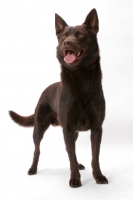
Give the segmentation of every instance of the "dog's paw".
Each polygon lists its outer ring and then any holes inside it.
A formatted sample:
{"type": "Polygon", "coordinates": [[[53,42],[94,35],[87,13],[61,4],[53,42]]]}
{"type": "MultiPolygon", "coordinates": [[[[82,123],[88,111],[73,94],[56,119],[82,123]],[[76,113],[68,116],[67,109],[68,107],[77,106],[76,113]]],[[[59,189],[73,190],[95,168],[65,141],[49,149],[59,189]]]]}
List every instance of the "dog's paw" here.
{"type": "Polygon", "coordinates": [[[75,188],[80,187],[82,185],[80,179],[70,179],[69,183],[70,187],[75,188]]]}
{"type": "Polygon", "coordinates": [[[79,170],[84,170],[85,168],[82,164],[78,164],[79,170]]]}
{"type": "Polygon", "coordinates": [[[98,176],[96,176],[94,177],[96,181],[97,184],[108,184],[108,181],[106,177],[102,175],[98,176]]]}
{"type": "Polygon", "coordinates": [[[28,175],[33,175],[37,174],[37,169],[31,167],[28,171],[28,175]]]}

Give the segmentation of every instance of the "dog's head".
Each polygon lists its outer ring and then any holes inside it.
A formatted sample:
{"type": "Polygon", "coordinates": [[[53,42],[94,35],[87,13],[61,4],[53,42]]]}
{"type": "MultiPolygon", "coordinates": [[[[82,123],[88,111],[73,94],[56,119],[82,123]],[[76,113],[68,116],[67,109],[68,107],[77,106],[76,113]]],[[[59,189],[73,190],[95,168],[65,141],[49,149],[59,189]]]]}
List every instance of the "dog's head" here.
{"type": "Polygon", "coordinates": [[[76,69],[80,67],[87,67],[94,62],[99,56],[99,50],[97,42],[97,35],[99,28],[99,23],[97,13],[95,9],[94,9],[90,11],[90,12],[87,16],[83,24],[79,26],[68,26],[67,24],[59,15],[55,14],[55,23],[56,33],[58,40],[57,53],[57,57],[62,66],[64,66],[70,69],[76,69]]]}

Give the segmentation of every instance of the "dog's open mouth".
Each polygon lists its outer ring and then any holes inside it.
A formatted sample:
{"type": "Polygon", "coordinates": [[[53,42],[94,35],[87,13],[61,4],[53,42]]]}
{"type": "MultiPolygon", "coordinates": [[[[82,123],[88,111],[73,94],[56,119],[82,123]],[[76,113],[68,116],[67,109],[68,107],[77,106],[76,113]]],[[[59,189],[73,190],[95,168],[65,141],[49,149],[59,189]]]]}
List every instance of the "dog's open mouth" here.
{"type": "Polygon", "coordinates": [[[77,60],[81,58],[83,55],[85,51],[86,50],[82,50],[78,52],[75,52],[71,50],[67,50],[66,52],[65,50],[65,54],[64,61],[67,63],[72,63],[77,60]]]}

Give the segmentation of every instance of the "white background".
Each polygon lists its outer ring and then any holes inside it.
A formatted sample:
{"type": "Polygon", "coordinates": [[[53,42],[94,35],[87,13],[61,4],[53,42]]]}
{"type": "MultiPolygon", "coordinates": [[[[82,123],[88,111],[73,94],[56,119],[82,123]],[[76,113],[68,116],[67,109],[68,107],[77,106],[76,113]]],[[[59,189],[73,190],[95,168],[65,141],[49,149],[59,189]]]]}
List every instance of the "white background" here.
{"type": "Polygon", "coordinates": [[[52,200],[74,200],[100,199],[111,200],[131,200],[133,197],[133,106],[133,5],[133,0],[100,0],[84,0],[80,1],[74,0],[69,0],[65,1],[61,0],[0,0],[0,200],[39,200],[43,199],[52,200]],[[106,101],[106,117],[103,127],[103,138],[101,148],[100,163],[103,174],[109,179],[109,185],[97,185],[92,177],[91,160],[90,132],[81,132],[77,144],[77,154],[78,160],[86,166],[86,170],[81,172],[82,187],[75,189],[70,188],[68,184],[69,178],[69,163],[63,139],[61,128],[50,127],[47,131],[41,144],[41,152],[40,161],[38,167],[38,174],[34,176],[28,176],[27,173],[32,161],[34,146],[32,140],[32,128],[26,129],[15,124],[8,116],[8,111],[13,110],[22,115],[29,115],[33,113],[41,93],[49,85],[60,80],[60,67],[56,57],[56,50],[57,42],[55,34],[55,12],[59,14],[70,25],[78,25],[84,22],[85,17],[92,8],[96,8],[98,13],[100,24],[100,30],[98,34],[98,38],[101,55],[101,65],[103,73],[103,85],[106,101]]]}

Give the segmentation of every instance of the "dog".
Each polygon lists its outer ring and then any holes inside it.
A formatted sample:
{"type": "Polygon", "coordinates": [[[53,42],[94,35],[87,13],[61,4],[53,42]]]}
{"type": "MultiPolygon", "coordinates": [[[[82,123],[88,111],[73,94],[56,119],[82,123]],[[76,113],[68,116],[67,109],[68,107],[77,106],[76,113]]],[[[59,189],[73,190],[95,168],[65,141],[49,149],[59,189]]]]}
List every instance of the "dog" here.
{"type": "Polygon", "coordinates": [[[32,164],[28,172],[29,175],[33,175],[37,173],[37,169],[40,153],[40,143],[43,137],[44,133],[50,125],[56,126],[60,125],[62,127],[66,148],[70,162],[70,179],[69,183],[70,187],[76,188],[82,186],[79,170],[86,169],[83,165],[78,163],[75,151],[75,141],[77,140],[79,131],[86,131],[91,130],[92,166],[93,176],[97,184],[107,184],[108,182],[107,178],[102,173],[99,164],[99,158],[100,146],[102,135],[102,126],[105,116],[105,101],[102,86],[102,74],[100,64],[99,46],[97,40],[97,34],[99,30],[99,22],[96,9],[92,9],[87,16],[83,24],[76,26],[68,26],[66,22],[57,14],[55,14],[55,23],[56,35],[58,40],[57,53],[57,58],[61,66],[61,81],[51,85],[44,90],[39,100],[33,115],[25,117],[21,116],[13,111],[8,111],[12,119],[21,126],[30,127],[34,126],[33,137],[35,148],[33,160],[32,164]]]}

